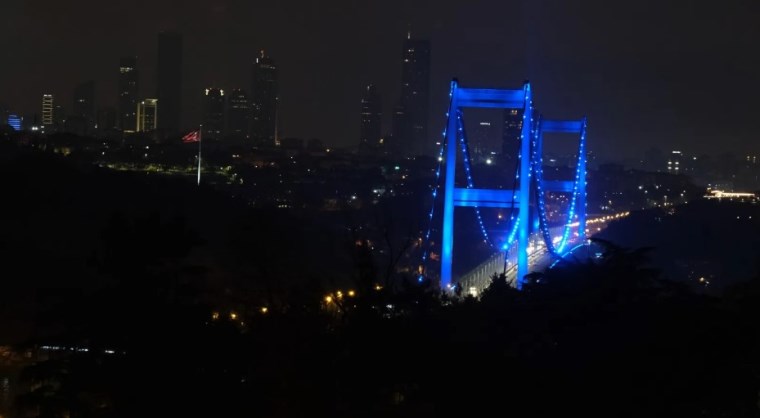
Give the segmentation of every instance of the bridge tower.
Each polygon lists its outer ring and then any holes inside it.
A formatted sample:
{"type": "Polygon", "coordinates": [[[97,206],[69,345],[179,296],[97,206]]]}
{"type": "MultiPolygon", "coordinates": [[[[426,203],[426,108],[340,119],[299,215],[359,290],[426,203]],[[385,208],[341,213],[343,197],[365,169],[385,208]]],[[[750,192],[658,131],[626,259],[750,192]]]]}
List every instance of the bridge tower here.
{"type": "Polygon", "coordinates": [[[530,229],[529,217],[531,158],[530,151],[533,115],[531,85],[526,81],[522,89],[476,89],[459,87],[458,82],[455,78],[451,83],[450,104],[445,139],[446,146],[443,220],[441,266],[441,287],[445,288],[452,283],[452,265],[454,242],[454,210],[455,206],[468,207],[518,207],[517,223],[518,261],[518,289],[522,284],[522,279],[527,273],[528,265],[527,252],[530,229]],[[458,120],[457,116],[461,108],[482,108],[519,109],[523,111],[523,119],[520,143],[519,189],[515,190],[508,190],[465,188],[455,188],[458,129],[458,120]]]}
{"type": "Polygon", "coordinates": [[[586,118],[578,120],[545,120],[541,114],[534,119],[534,135],[532,156],[534,171],[533,179],[536,185],[536,207],[542,232],[547,249],[553,254],[560,257],[564,254],[568,243],[571,239],[570,235],[573,223],[577,218],[578,241],[585,242],[586,238],[586,174],[587,170],[586,151],[586,134],[587,122],[586,118]],[[579,138],[578,157],[574,179],[570,180],[559,180],[547,181],[543,180],[543,133],[554,133],[577,134],[579,138]],[[554,238],[550,236],[546,215],[544,199],[544,192],[556,192],[571,193],[570,202],[564,229],[555,246],[554,238]]]}
{"type": "Polygon", "coordinates": [[[484,237],[489,239],[477,208],[483,207],[500,208],[518,208],[518,216],[510,227],[511,232],[503,250],[508,251],[516,234],[517,244],[517,274],[516,287],[520,290],[528,270],[528,249],[531,232],[531,207],[535,208],[540,228],[547,249],[554,256],[561,257],[566,254],[566,246],[576,238],[571,236],[572,228],[578,226],[577,239],[585,243],[586,209],[586,119],[576,120],[547,120],[533,110],[531,84],[525,81],[522,89],[480,89],[460,87],[456,78],[451,83],[450,100],[445,137],[445,156],[441,153],[445,166],[441,263],[441,287],[445,289],[453,283],[452,268],[454,241],[454,207],[475,207],[484,237]],[[461,114],[462,108],[522,109],[523,118],[520,139],[519,165],[517,174],[519,182],[518,188],[514,190],[476,188],[473,184],[468,163],[467,147],[461,114]],[[545,133],[566,133],[579,135],[578,159],[574,180],[543,181],[543,135],[545,133]],[[544,196],[546,192],[571,193],[567,217],[559,237],[551,236],[546,214],[544,196]],[[461,138],[468,180],[468,188],[455,187],[457,152],[457,143],[461,138]]]}

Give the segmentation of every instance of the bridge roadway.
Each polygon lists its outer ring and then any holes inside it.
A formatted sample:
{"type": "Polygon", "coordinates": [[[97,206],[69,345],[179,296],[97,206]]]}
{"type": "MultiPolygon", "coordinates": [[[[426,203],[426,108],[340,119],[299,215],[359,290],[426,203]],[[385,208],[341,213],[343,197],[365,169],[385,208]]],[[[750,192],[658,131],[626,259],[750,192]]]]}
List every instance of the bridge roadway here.
{"type": "MultiPolygon", "coordinates": [[[[501,251],[494,254],[482,263],[461,277],[458,282],[462,285],[463,291],[477,297],[490,283],[493,275],[504,272],[505,266],[505,253],[501,251]]],[[[544,271],[554,263],[557,259],[547,250],[540,232],[531,234],[528,252],[529,272],[539,272],[544,271]]],[[[594,218],[587,220],[587,235],[592,236],[606,228],[609,222],[627,216],[629,211],[617,214],[594,218]]],[[[514,285],[517,277],[516,250],[517,246],[513,245],[507,255],[507,264],[506,268],[507,280],[514,285]]],[[[571,249],[563,257],[575,253],[582,257],[591,254],[578,254],[579,249],[586,247],[577,241],[577,226],[570,224],[576,227],[575,231],[571,230],[571,236],[576,236],[575,240],[570,240],[566,246],[571,249]]],[[[550,229],[551,236],[556,237],[561,235],[563,227],[559,226],[550,229]]]]}

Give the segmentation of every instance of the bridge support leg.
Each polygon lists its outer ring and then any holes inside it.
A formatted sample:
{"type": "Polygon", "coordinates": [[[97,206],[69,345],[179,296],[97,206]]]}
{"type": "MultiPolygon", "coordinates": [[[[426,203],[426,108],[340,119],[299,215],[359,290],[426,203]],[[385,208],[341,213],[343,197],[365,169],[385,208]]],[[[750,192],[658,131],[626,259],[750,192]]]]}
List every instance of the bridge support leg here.
{"type": "Polygon", "coordinates": [[[584,243],[587,238],[586,235],[586,202],[587,198],[586,191],[586,173],[587,169],[586,164],[586,143],[585,145],[587,120],[584,118],[582,123],[581,138],[580,137],[581,144],[578,159],[579,169],[577,209],[578,217],[578,227],[579,241],[584,243]]]}
{"type": "Polygon", "coordinates": [[[453,79],[451,89],[451,103],[448,116],[446,132],[445,178],[443,218],[442,239],[441,270],[441,288],[444,289],[452,283],[452,262],[454,239],[454,193],[457,149],[457,120],[456,116],[457,106],[457,82],[453,79]]]}
{"type": "Polygon", "coordinates": [[[531,227],[529,218],[530,208],[530,168],[531,158],[530,149],[532,117],[532,109],[530,84],[526,83],[525,88],[525,103],[523,115],[520,149],[520,178],[518,223],[518,241],[517,270],[516,285],[518,289],[522,288],[524,277],[528,272],[528,256],[527,252],[529,240],[529,235],[531,227]]]}

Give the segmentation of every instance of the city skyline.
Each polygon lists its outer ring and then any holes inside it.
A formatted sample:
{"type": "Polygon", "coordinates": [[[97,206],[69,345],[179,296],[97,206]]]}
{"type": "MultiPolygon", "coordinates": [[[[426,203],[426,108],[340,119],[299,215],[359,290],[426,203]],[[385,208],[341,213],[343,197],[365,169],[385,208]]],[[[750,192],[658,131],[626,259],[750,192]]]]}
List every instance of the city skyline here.
{"type": "Polygon", "coordinates": [[[0,418],[226,417],[437,418],[448,415],[481,417],[497,411],[519,417],[760,417],[760,246],[760,144],[755,122],[760,111],[760,0],[611,2],[603,0],[406,0],[362,1],[134,0],[128,2],[0,0],[0,188],[2,192],[0,245],[0,418]]]}
{"type": "Polygon", "coordinates": [[[190,4],[182,20],[171,14],[172,4],[155,1],[154,14],[145,17],[139,29],[129,26],[140,7],[101,11],[90,0],[63,8],[40,1],[33,4],[10,1],[1,20],[5,51],[14,58],[0,72],[0,102],[23,115],[39,112],[41,94],[54,94],[57,103],[71,104],[71,86],[88,78],[97,81],[97,103],[113,107],[117,89],[113,70],[121,56],[138,56],[141,98],[153,96],[157,33],[170,28],[184,35],[183,127],[201,119],[201,100],[193,100],[207,85],[247,89],[251,62],[262,47],[280,66],[281,125],[284,136],[319,138],[332,145],[353,146],[360,128],[355,112],[366,83],[376,83],[383,98],[383,132],[389,131],[393,107],[400,93],[401,70],[398,64],[398,49],[410,26],[414,36],[431,40],[435,51],[432,57],[430,137],[441,130],[448,80],[456,75],[462,84],[512,87],[527,78],[539,85],[536,95],[552,115],[566,113],[575,108],[586,109],[593,124],[589,145],[602,156],[620,154],[631,157],[656,144],[665,149],[694,148],[696,153],[735,149],[739,153],[755,150],[755,135],[750,118],[760,110],[752,98],[760,89],[756,74],[760,66],[757,54],[748,54],[759,37],[756,22],[760,12],[756,3],[733,1],[719,7],[697,2],[684,9],[674,2],[657,3],[656,14],[647,2],[621,10],[612,5],[586,0],[571,7],[557,2],[477,2],[466,5],[391,2],[387,5],[358,8],[342,1],[325,8],[298,2],[254,6],[231,0],[207,4],[190,4]],[[64,34],[51,40],[32,33],[39,24],[64,34]],[[707,106],[707,100],[720,102],[722,106],[707,106]],[[288,31],[276,30],[288,21],[288,31]]]}

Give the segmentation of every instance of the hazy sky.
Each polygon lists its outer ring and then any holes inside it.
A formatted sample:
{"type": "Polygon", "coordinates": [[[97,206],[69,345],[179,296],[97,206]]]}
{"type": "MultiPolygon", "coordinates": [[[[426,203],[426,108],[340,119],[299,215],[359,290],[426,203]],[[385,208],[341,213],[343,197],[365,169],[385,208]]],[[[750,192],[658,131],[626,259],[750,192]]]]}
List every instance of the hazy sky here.
{"type": "Polygon", "coordinates": [[[373,0],[156,0],[105,1],[1,0],[0,8],[0,103],[25,114],[37,112],[42,92],[52,92],[69,111],[74,84],[91,78],[97,82],[97,106],[115,105],[119,56],[137,54],[141,97],[155,96],[156,34],[161,30],[177,30],[184,34],[183,124],[189,128],[199,120],[202,89],[213,84],[223,88],[250,87],[250,66],[256,51],[264,47],[280,66],[282,131],[287,136],[318,137],[333,145],[354,145],[358,140],[360,99],[363,84],[374,81],[379,87],[388,117],[399,93],[401,43],[410,24],[414,35],[432,39],[432,134],[441,130],[449,79],[455,75],[463,85],[518,87],[525,78],[533,81],[537,104],[549,117],[575,117],[586,114],[590,117],[589,147],[604,156],[636,154],[653,145],[695,152],[760,151],[757,124],[760,112],[760,2],[755,0],[694,1],[528,0],[521,1],[373,0]]]}

